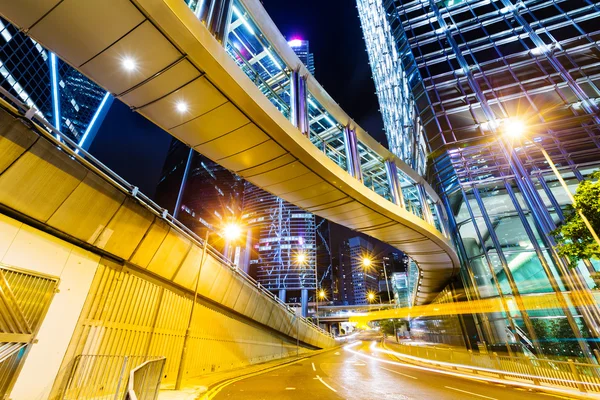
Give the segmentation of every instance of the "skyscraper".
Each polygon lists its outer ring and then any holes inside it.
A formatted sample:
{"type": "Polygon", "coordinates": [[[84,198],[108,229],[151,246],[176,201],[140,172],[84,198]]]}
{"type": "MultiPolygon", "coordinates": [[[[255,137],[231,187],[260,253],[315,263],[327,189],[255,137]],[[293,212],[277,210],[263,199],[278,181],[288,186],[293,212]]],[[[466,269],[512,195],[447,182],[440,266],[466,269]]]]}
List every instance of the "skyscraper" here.
{"type": "Polygon", "coordinates": [[[289,41],[288,43],[292,49],[296,54],[300,60],[307,68],[312,75],[315,75],[314,55],[310,52],[309,47],[309,41],[295,38],[289,41]]]}
{"type": "Polygon", "coordinates": [[[29,106],[38,109],[44,118],[56,128],[81,146],[87,149],[96,133],[113,99],[111,95],[64,62],[6,21],[0,18],[0,85],[29,106]]]}
{"type": "Polygon", "coordinates": [[[250,271],[263,286],[279,295],[282,300],[286,301],[293,297],[302,302],[304,307],[308,300],[308,290],[316,289],[316,228],[314,215],[307,212],[245,181],[242,223],[248,227],[251,234],[252,251],[250,258],[250,271]]]}
{"type": "MultiPolygon", "coordinates": [[[[238,222],[241,217],[242,207],[243,180],[223,167],[194,151],[191,155],[188,147],[176,139],[173,139],[163,170],[156,194],[157,202],[175,215],[184,224],[202,238],[207,230],[219,234],[225,225],[232,222],[238,222]]],[[[224,249],[226,243],[214,238],[211,243],[220,250],[224,249]]],[[[235,262],[236,254],[232,253],[227,255],[235,262]]]]}
{"type": "Polygon", "coordinates": [[[566,2],[458,0],[433,1],[357,0],[358,7],[382,109],[399,109],[399,119],[384,118],[389,142],[413,146],[415,133],[423,134],[431,161],[428,177],[443,198],[462,265],[461,279],[449,286],[452,296],[442,292],[439,302],[449,301],[454,296],[470,300],[498,297],[512,306],[497,313],[473,316],[475,333],[479,342],[492,346],[509,346],[530,341],[534,352],[544,353],[538,336],[550,336],[555,323],[568,327],[570,342],[569,356],[592,357],[586,335],[598,340],[598,307],[594,300],[588,306],[568,307],[563,290],[577,290],[590,297],[600,263],[596,260],[583,260],[574,268],[556,254],[552,231],[564,218],[569,199],[548,163],[554,164],[572,192],[580,181],[600,166],[600,144],[598,110],[600,68],[594,60],[600,52],[597,39],[600,10],[591,2],[580,0],[566,2]],[[550,310],[527,310],[523,306],[520,298],[546,292],[555,293],[565,306],[550,310]],[[407,132],[396,121],[407,120],[414,115],[414,123],[407,132]],[[508,140],[507,134],[520,132],[524,136],[508,140]],[[384,69],[395,73],[385,76],[384,69]]]}
{"type": "Polygon", "coordinates": [[[377,293],[379,281],[379,265],[374,264],[368,268],[363,265],[363,259],[373,253],[374,245],[362,237],[357,236],[343,241],[339,249],[339,264],[336,263],[337,268],[337,276],[335,280],[337,287],[332,289],[339,294],[336,297],[338,304],[345,305],[361,305],[368,304],[369,301],[367,297],[368,293],[377,293]]]}

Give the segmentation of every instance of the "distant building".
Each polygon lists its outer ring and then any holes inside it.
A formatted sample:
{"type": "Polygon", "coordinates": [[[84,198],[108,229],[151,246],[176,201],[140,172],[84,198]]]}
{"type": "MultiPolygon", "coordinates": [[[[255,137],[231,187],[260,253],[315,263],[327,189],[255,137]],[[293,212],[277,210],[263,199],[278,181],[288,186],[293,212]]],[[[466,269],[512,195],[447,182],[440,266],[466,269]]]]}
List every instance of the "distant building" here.
{"type": "Polygon", "coordinates": [[[81,146],[87,149],[92,141],[113,99],[111,95],[22,32],[0,17],[0,85],[29,106],[36,108],[47,121],[64,134],[81,146]]]}
{"type": "Polygon", "coordinates": [[[316,235],[315,216],[245,181],[242,223],[248,227],[250,232],[248,243],[251,243],[250,262],[251,275],[255,276],[259,283],[269,290],[275,292],[284,301],[291,301],[293,296],[297,302],[299,297],[306,296],[305,300],[308,301],[308,290],[314,290],[316,286],[315,265],[317,260],[316,253],[316,235]]]}
{"type": "Polygon", "coordinates": [[[375,264],[370,268],[363,267],[363,258],[368,255],[373,253],[373,244],[361,237],[354,237],[342,242],[339,251],[339,264],[336,269],[337,274],[334,291],[337,291],[337,304],[346,305],[355,305],[368,304],[367,294],[372,292],[377,294],[379,281],[379,268],[375,264]]]}
{"type": "Polygon", "coordinates": [[[315,71],[314,58],[313,53],[310,52],[309,47],[309,41],[300,39],[291,39],[288,43],[292,49],[296,54],[312,75],[314,75],[315,71]]]}
{"type": "Polygon", "coordinates": [[[396,305],[403,308],[409,306],[409,296],[408,279],[407,272],[393,272],[391,276],[391,280],[390,289],[393,293],[393,295],[396,305]]]}
{"type": "MultiPolygon", "coordinates": [[[[174,138],[165,163],[160,182],[157,189],[156,200],[161,206],[178,215],[179,220],[198,235],[203,237],[207,229],[219,233],[224,225],[231,222],[238,222],[241,216],[242,204],[243,181],[236,175],[205,157],[194,152],[190,161],[188,175],[181,192],[179,210],[175,210],[190,152],[188,147],[174,138]]],[[[210,242],[220,249],[224,249],[226,243],[214,239],[210,242]]],[[[231,259],[236,258],[235,254],[227,254],[231,259]]]]}

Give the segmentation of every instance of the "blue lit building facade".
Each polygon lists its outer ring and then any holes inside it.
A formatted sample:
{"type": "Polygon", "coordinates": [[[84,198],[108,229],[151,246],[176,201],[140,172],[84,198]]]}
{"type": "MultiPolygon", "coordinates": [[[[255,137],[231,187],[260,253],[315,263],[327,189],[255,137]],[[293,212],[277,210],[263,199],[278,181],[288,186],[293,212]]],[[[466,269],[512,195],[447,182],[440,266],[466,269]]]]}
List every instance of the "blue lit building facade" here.
{"type": "MultiPolygon", "coordinates": [[[[598,114],[600,66],[597,62],[600,19],[600,9],[593,2],[582,0],[539,0],[521,1],[453,0],[437,1],[357,0],[382,110],[395,108],[406,116],[415,116],[414,125],[419,126],[426,143],[428,179],[443,197],[453,236],[463,266],[460,279],[448,288],[456,296],[470,300],[500,298],[505,308],[495,313],[473,316],[477,342],[493,348],[529,347],[533,353],[544,354],[545,341],[557,328],[565,333],[565,357],[591,357],[595,339],[600,337],[596,287],[600,262],[588,259],[572,267],[554,251],[555,242],[550,232],[563,220],[569,200],[540,149],[547,151],[572,193],[580,181],[600,167],[600,140],[598,114]],[[560,308],[529,311],[522,306],[522,297],[555,292],[560,308]],[[524,126],[525,134],[521,138],[509,140],[505,133],[516,124],[524,126]],[[589,305],[576,307],[570,293],[578,292],[589,305]],[[381,71],[396,71],[393,76],[381,71]]],[[[415,137],[388,118],[383,118],[390,143],[413,143],[415,137]]],[[[447,293],[442,293],[439,302],[451,301],[447,293]]]]}
{"type": "Polygon", "coordinates": [[[29,106],[37,109],[53,126],[83,147],[87,149],[92,141],[113,99],[111,95],[64,62],[6,21],[0,18],[0,85],[29,106]]]}

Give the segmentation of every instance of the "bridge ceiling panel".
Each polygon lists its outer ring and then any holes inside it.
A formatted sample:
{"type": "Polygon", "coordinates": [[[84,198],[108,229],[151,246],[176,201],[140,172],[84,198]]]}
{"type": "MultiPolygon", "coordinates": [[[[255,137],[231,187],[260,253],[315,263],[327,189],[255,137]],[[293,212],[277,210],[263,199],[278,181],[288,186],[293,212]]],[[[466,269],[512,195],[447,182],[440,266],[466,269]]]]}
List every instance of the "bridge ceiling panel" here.
{"type": "MultiPolygon", "coordinates": [[[[346,173],[347,156],[344,144],[344,125],[353,123],[315,82],[313,77],[308,77],[308,108],[310,131],[307,138],[289,122],[291,69],[301,65],[285,41],[266,15],[259,24],[240,14],[234,17],[233,42],[246,46],[241,50],[227,42],[227,49],[215,39],[182,0],[70,0],[56,1],[34,0],[0,0],[0,14],[22,28],[28,29],[31,36],[144,116],[196,150],[256,185],[315,214],[380,239],[403,250],[417,262],[422,272],[433,271],[439,279],[430,276],[431,293],[441,289],[458,268],[458,259],[447,239],[429,222],[422,220],[423,212],[419,210],[419,192],[403,184],[406,200],[406,209],[392,203],[385,163],[392,155],[363,132],[357,148],[365,184],[346,173]],[[248,32],[268,28],[267,34],[244,37],[241,26],[248,32]],[[252,53],[250,59],[244,59],[244,52],[252,53]]],[[[246,0],[255,5],[254,14],[265,13],[257,1],[246,0]]],[[[430,295],[419,294],[419,299],[431,299],[430,295]]],[[[142,257],[142,247],[133,255],[142,257]]],[[[159,229],[156,234],[167,235],[159,229]]]]}

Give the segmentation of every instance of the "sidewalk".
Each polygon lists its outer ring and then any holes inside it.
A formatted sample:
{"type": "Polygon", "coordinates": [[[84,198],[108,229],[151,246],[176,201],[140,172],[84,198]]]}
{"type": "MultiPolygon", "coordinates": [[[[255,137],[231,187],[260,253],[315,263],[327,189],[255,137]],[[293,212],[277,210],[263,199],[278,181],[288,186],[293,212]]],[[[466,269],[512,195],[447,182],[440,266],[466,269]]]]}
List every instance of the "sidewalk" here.
{"type": "Polygon", "coordinates": [[[231,379],[264,371],[280,366],[293,363],[319,354],[339,348],[339,346],[328,349],[313,351],[295,356],[263,363],[257,364],[239,369],[204,375],[188,379],[184,383],[184,387],[180,390],[174,390],[174,384],[162,385],[158,397],[159,400],[196,400],[213,386],[231,379]]]}

